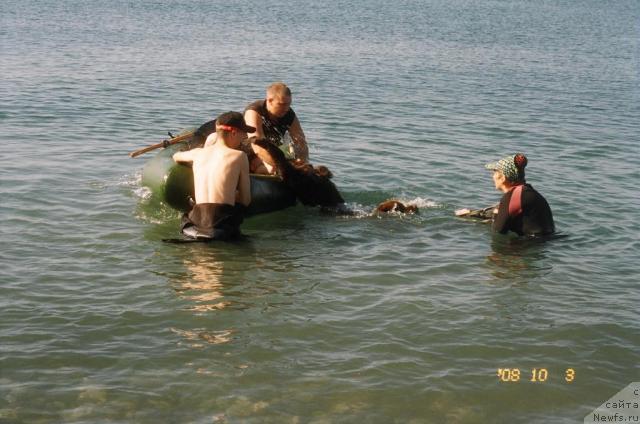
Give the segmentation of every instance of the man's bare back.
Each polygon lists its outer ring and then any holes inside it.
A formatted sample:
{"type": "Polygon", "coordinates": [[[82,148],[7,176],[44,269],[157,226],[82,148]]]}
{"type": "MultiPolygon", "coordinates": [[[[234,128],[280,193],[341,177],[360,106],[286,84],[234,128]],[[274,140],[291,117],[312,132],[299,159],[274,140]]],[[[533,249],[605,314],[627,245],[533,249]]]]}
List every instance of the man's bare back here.
{"type": "Polygon", "coordinates": [[[192,164],[194,178],[195,204],[191,210],[182,217],[181,232],[191,238],[209,240],[219,239],[227,240],[241,236],[240,225],[243,220],[244,210],[251,200],[249,170],[249,162],[246,154],[238,149],[249,131],[255,131],[255,127],[248,126],[239,112],[226,112],[216,118],[216,139],[215,144],[200,148],[174,154],[173,158],[176,162],[192,164]]]}
{"type": "Polygon", "coordinates": [[[210,146],[174,154],[174,161],[184,163],[192,163],[194,177],[195,197],[196,204],[213,203],[234,205],[237,201],[246,206],[250,203],[250,190],[249,165],[247,157],[243,152],[227,147],[221,140],[210,146]]]}

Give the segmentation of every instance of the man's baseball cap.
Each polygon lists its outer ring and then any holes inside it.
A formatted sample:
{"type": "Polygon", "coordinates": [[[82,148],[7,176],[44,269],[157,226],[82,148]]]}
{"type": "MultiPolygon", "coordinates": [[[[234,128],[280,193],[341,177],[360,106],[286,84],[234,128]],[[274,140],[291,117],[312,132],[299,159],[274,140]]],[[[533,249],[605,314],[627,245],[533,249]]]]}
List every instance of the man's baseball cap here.
{"type": "Polygon", "coordinates": [[[220,114],[216,119],[216,129],[231,130],[235,129],[249,133],[252,133],[256,131],[256,128],[247,125],[242,114],[238,112],[231,111],[220,114]]]}

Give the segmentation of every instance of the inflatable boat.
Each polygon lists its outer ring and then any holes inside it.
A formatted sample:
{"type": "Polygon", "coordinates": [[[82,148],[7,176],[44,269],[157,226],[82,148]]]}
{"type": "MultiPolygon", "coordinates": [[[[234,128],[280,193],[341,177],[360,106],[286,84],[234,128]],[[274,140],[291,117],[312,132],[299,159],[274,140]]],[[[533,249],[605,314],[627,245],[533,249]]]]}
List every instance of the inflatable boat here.
{"type": "MultiPolygon", "coordinates": [[[[142,185],[149,188],[155,196],[172,208],[184,212],[188,211],[191,207],[191,200],[194,195],[193,173],[191,167],[175,163],[172,158],[173,154],[179,151],[189,150],[196,146],[197,141],[192,138],[188,138],[183,142],[171,145],[163,149],[146,163],[142,172],[142,185]]],[[[276,211],[296,205],[296,196],[282,181],[280,177],[274,176],[250,174],[251,186],[251,203],[246,211],[248,216],[276,211]]]]}

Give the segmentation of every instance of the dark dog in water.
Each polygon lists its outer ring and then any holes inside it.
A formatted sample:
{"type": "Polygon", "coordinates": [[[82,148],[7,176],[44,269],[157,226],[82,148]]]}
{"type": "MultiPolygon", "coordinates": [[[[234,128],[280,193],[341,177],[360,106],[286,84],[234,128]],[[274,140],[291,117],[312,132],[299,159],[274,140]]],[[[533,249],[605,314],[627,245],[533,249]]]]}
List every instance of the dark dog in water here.
{"type": "Polygon", "coordinates": [[[255,139],[251,141],[266,150],[271,157],[279,174],[287,186],[289,186],[301,203],[307,206],[320,206],[326,208],[335,208],[339,209],[343,208],[344,200],[335,185],[330,179],[332,176],[331,172],[324,166],[315,167],[309,164],[298,162],[293,163],[286,159],[285,155],[278,147],[263,139],[255,139]]]}
{"type": "Polygon", "coordinates": [[[391,199],[383,202],[379,204],[376,208],[376,212],[388,213],[391,212],[397,212],[411,214],[418,213],[418,209],[417,206],[409,204],[406,205],[396,200],[391,199]]]}
{"type": "MultiPolygon", "coordinates": [[[[355,213],[344,205],[344,199],[331,179],[333,175],[329,169],[324,166],[315,166],[299,161],[291,161],[287,160],[284,153],[276,146],[265,140],[252,138],[251,142],[266,150],[272,159],[278,173],[294,193],[300,202],[307,206],[321,206],[325,212],[343,215],[351,215],[355,213]]],[[[418,209],[416,205],[406,205],[396,200],[389,200],[377,205],[376,212],[383,212],[417,213],[418,209]]]]}

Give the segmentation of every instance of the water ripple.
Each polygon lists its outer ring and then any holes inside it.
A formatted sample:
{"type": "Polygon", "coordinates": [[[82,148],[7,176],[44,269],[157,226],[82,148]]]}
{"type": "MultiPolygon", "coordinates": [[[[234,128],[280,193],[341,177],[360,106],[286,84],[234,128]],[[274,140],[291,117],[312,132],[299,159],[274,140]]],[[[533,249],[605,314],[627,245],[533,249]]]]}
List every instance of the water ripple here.
{"type": "Polygon", "coordinates": [[[1,238],[0,309],[0,421],[15,422],[330,422],[575,422],[629,382],[638,362],[638,208],[638,93],[635,26],[640,12],[633,2],[398,2],[392,7],[380,0],[346,5],[342,2],[286,4],[276,1],[239,3],[230,9],[203,3],[10,1],[3,5],[3,78],[0,83],[3,161],[0,177],[1,238]],[[250,100],[262,98],[267,84],[281,78],[293,88],[295,108],[310,143],[312,161],[328,165],[355,216],[330,216],[302,206],[245,220],[246,240],[238,243],[178,246],[161,243],[162,238],[178,237],[179,213],[162,204],[140,185],[144,157],[129,160],[126,153],[164,139],[168,133],[196,126],[229,109],[242,110],[250,100]],[[455,219],[455,208],[493,205],[500,197],[483,165],[513,151],[524,151],[530,159],[526,177],[550,202],[561,237],[541,243],[492,236],[487,225],[455,219]],[[548,368],[548,383],[499,384],[496,370],[548,368]],[[418,215],[374,215],[375,205],[389,197],[420,206],[418,215]],[[578,373],[571,386],[562,379],[567,367],[578,373]],[[37,397],[47,402],[44,410],[33,402],[37,397]]]}

